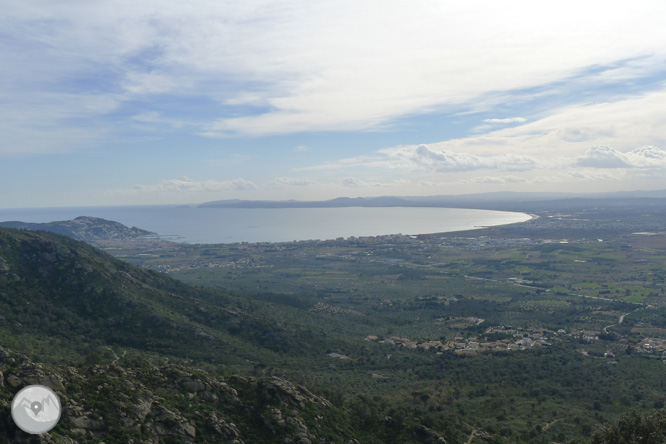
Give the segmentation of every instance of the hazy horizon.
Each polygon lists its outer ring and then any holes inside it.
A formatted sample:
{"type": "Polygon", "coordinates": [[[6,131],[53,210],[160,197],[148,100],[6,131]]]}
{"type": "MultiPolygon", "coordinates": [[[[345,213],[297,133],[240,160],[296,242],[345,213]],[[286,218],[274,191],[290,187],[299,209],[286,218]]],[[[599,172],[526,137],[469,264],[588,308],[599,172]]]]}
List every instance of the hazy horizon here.
{"type": "MultiPolygon", "coordinates": [[[[303,203],[332,201],[338,199],[354,199],[358,198],[365,199],[386,198],[413,199],[416,203],[420,199],[432,199],[441,198],[445,200],[449,198],[458,202],[464,202],[470,205],[481,202],[486,203],[491,202],[483,199],[497,195],[502,196],[504,201],[511,202],[514,194],[519,198],[528,198],[532,196],[535,201],[568,198],[598,198],[615,197],[622,198],[626,193],[630,198],[639,197],[645,197],[666,198],[666,188],[651,190],[643,190],[639,189],[614,192],[599,192],[595,193],[585,192],[556,192],[503,191],[491,192],[451,194],[443,195],[392,195],[370,196],[336,196],[331,198],[321,199],[240,199],[236,198],[224,199],[219,199],[203,202],[142,203],[101,205],[97,204],[85,205],[42,205],[7,207],[0,207],[4,210],[40,209],[91,208],[124,207],[178,206],[187,206],[192,207],[210,203],[227,201],[280,203],[293,202],[303,203]],[[468,196],[474,199],[467,201],[459,199],[468,196]],[[651,196],[642,196],[649,193],[651,196]]],[[[330,208],[348,208],[344,206],[330,208]]],[[[448,208],[445,204],[442,208],[448,208]]],[[[378,209],[384,206],[377,206],[378,209]]]]}
{"type": "Polygon", "coordinates": [[[7,3],[1,16],[0,59],[3,65],[0,161],[0,183],[7,192],[0,197],[0,208],[169,204],[189,205],[216,200],[324,200],[341,197],[460,195],[495,191],[602,192],[663,189],[666,166],[666,31],[660,19],[666,15],[664,2],[563,2],[547,4],[524,1],[463,3],[380,1],[315,3],[298,0],[256,0],[242,3],[198,1],[169,5],[154,0],[56,3],[40,0],[7,3]]]}

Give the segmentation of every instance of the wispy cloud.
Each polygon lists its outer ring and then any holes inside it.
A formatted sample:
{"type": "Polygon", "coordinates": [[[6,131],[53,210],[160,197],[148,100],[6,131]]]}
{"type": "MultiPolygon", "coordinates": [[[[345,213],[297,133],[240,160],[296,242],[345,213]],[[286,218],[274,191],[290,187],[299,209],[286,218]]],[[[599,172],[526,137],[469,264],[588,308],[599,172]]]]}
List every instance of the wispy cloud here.
{"type": "Polygon", "coordinates": [[[310,179],[302,178],[284,177],[280,177],[273,180],[268,186],[275,187],[304,187],[312,185],[314,181],[310,179]]]}
{"type": "MultiPolygon", "coordinates": [[[[525,0],[455,2],[384,0],[321,2],[302,0],[195,0],[184,2],[117,0],[110,2],[55,2],[47,0],[6,1],[0,14],[2,75],[0,79],[0,157],[0,184],[8,189],[34,189],[67,182],[78,172],[99,171],[106,187],[125,187],[127,202],[186,195],[192,201],[206,194],[286,198],[333,193],[431,192],[457,186],[463,191],[543,185],[574,180],[566,171],[582,175],[577,181],[611,181],[620,176],[646,188],[663,187],[663,151],[666,147],[666,26],[666,1],[645,0],[640,3],[562,0],[548,3],[525,0]],[[123,167],[128,157],[137,165],[150,163],[152,173],[123,167]],[[169,179],[184,174],[217,180],[169,179]],[[47,162],[46,155],[54,153],[59,162],[47,162]],[[132,190],[128,184],[146,182],[132,190]]],[[[58,190],[76,200],[71,188],[55,185],[58,190]]]]}
{"type": "Polygon", "coordinates": [[[157,184],[149,185],[135,185],[132,189],[120,190],[125,193],[184,193],[205,192],[224,191],[228,190],[243,191],[254,190],[258,187],[253,183],[244,179],[240,178],[224,181],[209,180],[203,181],[196,181],[186,177],[181,178],[165,180],[157,184]]]}
{"type": "Polygon", "coordinates": [[[592,147],[582,156],[577,159],[574,164],[578,166],[597,168],[628,168],[632,166],[627,161],[627,156],[610,147],[602,146],[598,147],[592,147]]]}
{"type": "Polygon", "coordinates": [[[535,169],[537,162],[532,158],[525,156],[506,153],[498,155],[489,155],[481,156],[469,153],[464,153],[442,150],[434,150],[423,144],[413,148],[409,147],[383,150],[381,152],[392,158],[400,159],[407,168],[420,169],[438,172],[455,172],[479,170],[483,169],[490,170],[499,170],[514,171],[535,169]]]}
{"type": "Polygon", "coordinates": [[[356,177],[345,177],[340,180],[340,184],[344,187],[353,188],[389,188],[396,189],[394,188],[412,184],[411,181],[404,179],[399,179],[392,181],[383,181],[363,179],[356,177]]]}
{"type": "Polygon", "coordinates": [[[666,146],[666,109],[663,105],[666,101],[666,89],[636,96],[629,96],[613,101],[598,103],[571,105],[552,110],[545,117],[512,127],[500,129],[477,135],[428,144],[431,150],[474,153],[478,155],[495,155],[501,152],[509,152],[541,159],[563,156],[577,157],[592,146],[613,146],[624,151],[640,145],[666,146]]]}
{"type": "MultiPolygon", "coordinates": [[[[375,157],[343,159],[333,165],[353,164],[358,167],[367,167],[400,168],[405,170],[426,171],[437,173],[452,173],[467,172],[479,170],[528,171],[558,167],[563,168],[636,168],[641,169],[666,168],[666,151],[655,146],[645,146],[625,152],[606,146],[596,146],[588,148],[582,156],[560,156],[544,158],[537,158],[509,152],[496,155],[483,155],[434,149],[427,145],[422,144],[415,147],[397,147],[378,151],[385,156],[384,160],[375,157]]],[[[505,182],[514,176],[502,176],[505,182]]],[[[331,167],[323,164],[322,168],[331,167]]]]}
{"type": "MultiPolygon", "coordinates": [[[[593,77],[601,83],[644,78],[664,68],[666,32],[660,21],[666,11],[662,1],[642,1],[638,20],[626,20],[637,15],[634,5],[617,2],[602,5],[565,0],[555,7],[518,0],[500,4],[477,0],[454,4],[426,2],[408,3],[395,0],[344,1],[333,4],[298,0],[231,2],[202,0],[176,3],[165,9],[162,2],[119,0],[108,5],[82,3],[75,8],[38,0],[5,4],[0,23],[6,37],[0,56],[5,61],[0,89],[4,97],[23,98],[27,90],[42,93],[41,106],[57,107],[70,112],[77,109],[43,93],[66,90],[76,95],[96,93],[114,105],[88,114],[90,119],[114,111],[137,115],[152,111],[149,101],[160,95],[174,101],[207,99],[209,106],[198,128],[186,130],[206,136],[261,135],[313,131],[363,130],[383,128],[402,117],[429,113],[444,107],[467,107],[488,94],[532,89],[575,76],[589,67],[607,66],[593,77]],[[481,28],[486,38],[478,38],[481,28]]],[[[485,119],[487,124],[524,123],[523,117],[485,119]]],[[[60,127],[76,127],[73,122],[52,117],[46,121],[60,127]]],[[[184,120],[177,107],[171,107],[168,118],[184,120]]],[[[26,126],[35,119],[31,115],[16,123],[26,126]]],[[[78,122],[79,127],[87,128],[91,122],[78,122]]]]}
{"type": "Polygon", "coordinates": [[[381,155],[376,155],[374,156],[361,156],[350,158],[345,158],[332,162],[304,167],[294,168],[294,171],[318,171],[347,169],[359,167],[370,167],[375,166],[384,167],[388,167],[392,166],[392,161],[386,157],[381,155]]]}
{"type": "Polygon", "coordinates": [[[589,182],[612,181],[620,181],[627,180],[629,176],[627,170],[618,169],[620,170],[596,169],[586,168],[566,172],[565,175],[570,179],[575,179],[581,181],[589,182]]]}
{"type": "Polygon", "coordinates": [[[511,118],[496,118],[486,119],[482,120],[486,123],[495,124],[522,123],[523,123],[527,121],[527,119],[522,117],[513,117],[511,118]]]}
{"type": "Polygon", "coordinates": [[[496,184],[519,183],[524,183],[529,181],[527,179],[515,176],[510,175],[506,176],[476,176],[469,179],[461,180],[462,183],[485,184],[496,184]]]}

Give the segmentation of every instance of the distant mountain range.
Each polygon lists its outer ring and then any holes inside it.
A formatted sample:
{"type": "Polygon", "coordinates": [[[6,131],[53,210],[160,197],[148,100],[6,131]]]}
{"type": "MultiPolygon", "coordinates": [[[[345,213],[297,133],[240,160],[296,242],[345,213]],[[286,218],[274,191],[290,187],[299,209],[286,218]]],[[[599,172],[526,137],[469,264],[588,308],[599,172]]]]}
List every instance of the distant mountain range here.
{"type": "Polygon", "coordinates": [[[155,233],[134,227],[128,227],[118,222],[106,220],[101,218],[81,216],[69,221],[58,221],[46,223],[32,223],[16,221],[0,222],[0,227],[33,230],[38,230],[62,234],[83,241],[93,241],[114,239],[119,240],[123,240],[135,238],[143,236],[154,235],[155,233]]]}
{"type": "Polygon", "coordinates": [[[222,200],[203,203],[198,207],[207,208],[330,208],[353,207],[450,207],[498,209],[503,208],[509,209],[520,203],[560,200],[600,199],[609,200],[644,199],[666,199],[666,190],[655,190],[653,191],[639,191],[600,193],[549,193],[527,192],[500,192],[454,195],[420,196],[398,196],[364,197],[353,198],[343,197],[321,201],[300,201],[294,200],[280,201],[258,200],[222,200]]]}

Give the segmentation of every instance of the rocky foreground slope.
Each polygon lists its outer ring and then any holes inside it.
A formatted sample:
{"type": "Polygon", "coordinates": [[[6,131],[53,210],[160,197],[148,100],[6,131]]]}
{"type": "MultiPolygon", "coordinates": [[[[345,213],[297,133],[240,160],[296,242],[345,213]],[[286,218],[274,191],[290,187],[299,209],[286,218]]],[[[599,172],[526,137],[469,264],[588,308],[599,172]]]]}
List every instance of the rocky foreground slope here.
{"type": "Polygon", "coordinates": [[[334,442],[357,443],[351,430],[345,430],[345,421],[339,421],[341,412],[325,399],[312,393],[303,387],[277,377],[257,378],[248,376],[218,377],[201,370],[170,364],[154,365],[146,363],[140,367],[130,368],[122,365],[122,358],[117,357],[107,364],[96,364],[81,368],[36,363],[24,356],[6,349],[0,349],[0,442],[36,442],[12,423],[10,410],[11,398],[22,387],[33,384],[48,385],[58,394],[63,408],[60,422],[51,432],[40,437],[37,442],[52,443],[121,443],[237,443],[280,442],[301,444],[334,442]]]}

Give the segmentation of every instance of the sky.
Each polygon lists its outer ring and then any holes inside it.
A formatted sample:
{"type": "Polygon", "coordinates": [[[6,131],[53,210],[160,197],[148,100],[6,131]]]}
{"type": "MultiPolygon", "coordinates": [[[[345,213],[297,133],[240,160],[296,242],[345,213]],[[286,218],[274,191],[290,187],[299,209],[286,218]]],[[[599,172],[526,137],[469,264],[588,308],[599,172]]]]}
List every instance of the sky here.
{"type": "Polygon", "coordinates": [[[342,196],[433,195],[509,191],[563,191],[582,192],[666,189],[666,2],[598,0],[545,2],[526,1],[358,0],[319,1],[291,0],[192,0],[188,1],[140,0],[24,0],[4,3],[0,21],[0,67],[0,208],[106,205],[186,204],[225,199],[318,200],[342,196]]]}

